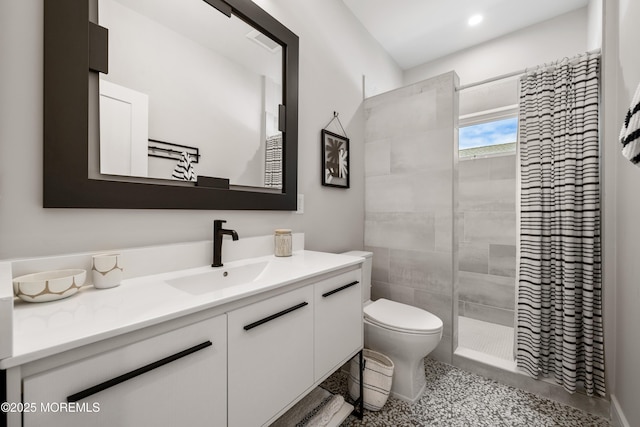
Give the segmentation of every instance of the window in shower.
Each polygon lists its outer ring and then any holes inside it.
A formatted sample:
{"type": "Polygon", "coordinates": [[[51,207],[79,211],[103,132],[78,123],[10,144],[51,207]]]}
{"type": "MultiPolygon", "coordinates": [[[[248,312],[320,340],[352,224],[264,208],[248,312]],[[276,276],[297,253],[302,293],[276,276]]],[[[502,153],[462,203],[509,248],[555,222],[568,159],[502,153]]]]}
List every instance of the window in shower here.
{"type": "Polygon", "coordinates": [[[516,150],[518,135],[518,105],[507,105],[489,110],[473,111],[459,118],[459,184],[457,213],[460,219],[458,270],[458,293],[456,302],[458,309],[458,338],[456,354],[468,357],[501,367],[511,369],[513,361],[516,255],[517,243],[516,228],[517,172],[516,150]]]}
{"type": "Polygon", "coordinates": [[[518,116],[497,119],[463,126],[464,121],[461,117],[461,125],[459,129],[459,158],[473,158],[515,153],[518,127],[518,116]]]}

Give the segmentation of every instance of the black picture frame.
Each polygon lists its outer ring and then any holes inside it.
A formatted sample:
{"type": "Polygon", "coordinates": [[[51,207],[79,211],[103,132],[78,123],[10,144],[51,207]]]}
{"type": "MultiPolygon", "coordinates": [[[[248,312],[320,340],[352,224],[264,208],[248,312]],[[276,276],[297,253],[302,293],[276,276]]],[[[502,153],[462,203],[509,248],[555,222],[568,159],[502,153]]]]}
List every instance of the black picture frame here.
{"type": "Polygon", "coordinates": [[[340,188],[350,188],[350,163],[349,138],[323,129],[321,132],[322,185],[325,186],[340,188]]]}

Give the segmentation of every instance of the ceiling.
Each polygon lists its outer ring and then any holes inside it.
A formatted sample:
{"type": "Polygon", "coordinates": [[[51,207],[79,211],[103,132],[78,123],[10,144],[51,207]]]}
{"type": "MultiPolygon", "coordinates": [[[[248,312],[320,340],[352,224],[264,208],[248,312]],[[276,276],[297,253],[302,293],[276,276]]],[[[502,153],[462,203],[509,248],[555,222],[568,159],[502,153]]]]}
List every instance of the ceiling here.
{"type": "Polygon", "coordinates": [[[346,5],[373,36],[404,70],[540,22],[587,5],[590,0],[401,0],[397,1],[383,0],[342,0],[346,5]],[[476,26],[470,27],[466,22],[474,14],[483,14],[484,20],[476,26]]]}

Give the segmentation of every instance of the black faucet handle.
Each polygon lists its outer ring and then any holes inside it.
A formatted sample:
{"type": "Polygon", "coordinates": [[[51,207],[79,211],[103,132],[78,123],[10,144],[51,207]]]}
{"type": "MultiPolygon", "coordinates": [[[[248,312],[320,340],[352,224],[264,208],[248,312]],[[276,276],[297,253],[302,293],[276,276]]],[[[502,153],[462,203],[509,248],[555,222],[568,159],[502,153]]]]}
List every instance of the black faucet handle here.
{"type": "Polygon", "coordinates": [[[214,220],[214,227],[218,227],[218,228],[222,226],[222,224],[228,222],[225,220],[214,220]]]}

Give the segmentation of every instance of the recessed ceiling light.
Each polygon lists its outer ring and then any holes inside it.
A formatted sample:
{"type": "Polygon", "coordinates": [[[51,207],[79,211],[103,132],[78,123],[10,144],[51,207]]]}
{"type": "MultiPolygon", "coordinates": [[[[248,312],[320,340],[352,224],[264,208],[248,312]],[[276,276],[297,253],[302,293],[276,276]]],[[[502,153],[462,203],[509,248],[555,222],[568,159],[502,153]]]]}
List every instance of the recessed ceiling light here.
{"type": "Polygon", "coordinates": [[[475,26],[482,22],[483,18],[483,16],[479,14],[478,14],[471,16],[468,21],[468,25],[471,26],[475,26]]]}

